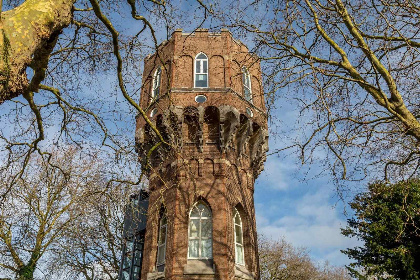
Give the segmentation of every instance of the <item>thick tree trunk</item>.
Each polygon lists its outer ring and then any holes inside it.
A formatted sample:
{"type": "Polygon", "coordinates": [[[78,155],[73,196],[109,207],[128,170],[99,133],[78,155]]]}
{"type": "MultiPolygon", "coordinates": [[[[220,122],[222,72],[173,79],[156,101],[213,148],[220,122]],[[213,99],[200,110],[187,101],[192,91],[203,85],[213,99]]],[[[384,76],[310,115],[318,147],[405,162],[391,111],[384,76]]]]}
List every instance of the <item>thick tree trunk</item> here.
{"type": "Polygon", "coordinates": [[[35,267],[29,266],[25,266],[18,271],[16,280],[32,280],[34,279],[34,275],[35,267]]]}
{"type": "Polygon", "coordinates": [[[19,95],[28,90],[29,82],[26,74],[26,70],[28,66],[34,69],[36,78],[32,85],[31,90],[35,90],[38,85],[42,80],[44,75],[36,72],[43,72],[48,62],[48,58],[52,49],[61,30],[70,24],[72,17],[72,9],[73,3],[77,0],[27,0],[20,6],[12,10],[1,13],[0,30],[0,104],[5,101],[19,95]]]}

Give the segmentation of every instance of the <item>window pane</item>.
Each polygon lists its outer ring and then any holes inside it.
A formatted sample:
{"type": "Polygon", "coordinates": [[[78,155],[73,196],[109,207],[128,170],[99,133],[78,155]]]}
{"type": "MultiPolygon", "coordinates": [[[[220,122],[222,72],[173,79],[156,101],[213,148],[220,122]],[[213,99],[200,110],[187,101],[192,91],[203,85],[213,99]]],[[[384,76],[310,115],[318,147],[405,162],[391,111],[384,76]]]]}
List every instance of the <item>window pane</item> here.
{"type": "Polygon", "coordinates": [[[210,211],[206,206],[202,205],[203,207],[201,211],[202,211],[201,216],[204,217],[211,217],[211,215],[210,211]]]}
{"type": "Polygon", "coordinates": [[[249,89],[250,81],[250,77],[248,73],[245,73],[245,84],[249,89]]]}
{"type": "Polygon", "coordinates": [[[159,96],[161,75],[161,70],[162,69],[158,68],[155,73],[153,81],[153,84],[152,97],[155,98],[159,96]]]}
{"type": "Polygon", "coordinates": [[[196,77],[196,85],[194,86],[199,87],[207,87],[207,75],[205,75],[197,74],[196,77]]]}
{"type": "Polygon", "coordinates": [[[235,219],[234,218],[235,224],[241,225],[241,222],[240,217],[238,212],[236,212],[235,219]]]}
{"type": "Polygon", "coordinates": [[[197,59],[196,64],[196,73],[201,73],[201,66],[200,68],[201,64],[201,61],[198,61],[197,59]]]}
{"type": "Polygon", "coordinates": [[[127,241],[126,245],[127,243],[127,252],[132,252],[133,250],[134,242],[132,241],[127,241]]]}
{"type": "Polygon", "coordinates": [[[200,235],[198,234],[199,228],[199,221],[201,220],[197,219],[191,219],[190,222],[190,235],[188,236],[193,237],[197,237],[200,235]]]}
{"type": "Polygon", "coordinates": [[[245,87],[244,90],[244,95],[246,100],[249,101],[250,101],[251,97],[250,91],[249,89],[245,87]]]}
{"type": "Polygon", "coordinates": [[[201,257],[204,258],[211,258],[212,256],[212,240],[210,239],[206,239],[208,240],[202,240],[201,243],[201,257]]]}
{"type": "Polygon", "coordinates": [[[139,273],[140,272],[140,268],[139,267],[135,267],[133,268],[132,277],[133,275],[132,279],[138,279],[139,273]]]}
{"type": "Polygon", "coordinates": [[[166,214],[163,214],[162,218],[161,219],[161,225],[166,225],[167,223],[167,219],[166,214]]]}
{"type": "Polygon", "coordinates": [[[159,97],[159,88],[155,89],[153,91],[153,98],[155,98],[159,97]]]}
{"type": "Polygon", "coordinates": [[[199,240],[189,240],[189,257],[194,258],[198,258],[198,250],[199,240]]]}
{"type": "Polygon", "coordinates": [[[131,265],[131,259],[130,259],[126,256],[125,255],[123,262],[123,269],[126,269],[130,267],[131,265]]]}
{"type": "Polygon", "coordinates": [[[123,271],[122,276],[123,280],[129,280],[129,272],[127,271],[123,271]]]}
{"type": "Polygon", "coordinates": [[[191,212],[190,217],[200,217],[200,213],[198,208],[195,206],[194,206],[193,210],[191,212]]]}
{"type": "Polygon", "coordinates": [[[156,79],[155,77],[156,85],[155,86],[156,88],[160,86],[160,82],[161,76],[160,70],[157,74],[156,79]]]}
{"type": "Polygon", "coordinates": [[[201,203],[200,202],[197,206],[197,207],[201,213],[202,212],[206,209],[206,206],[201,203]]]}
{"type": "Polygon", "coordinates": [[[235,231],[236,243],[240,243],[240,244],[244,243],[242,241],[242,228],[240,226],[236,225],[235,226],[235,231]]]}
{"type": "Polygon", "coordinates": [[[207,56],[202,53],[196,57],[198,58],[196,59],[207,59],[207,56]]]}
{"type": "Polygon", "coordinates": [[[203,73],[207,73],[207,61],[203,61],[203,73]]]}
{"type": "Polygon", "coordinates": [[[126,262],[125,267],[130,267],[131,265],[131,263],[133,255],[133,245],[134,245],[133,241],[127,241],[126,246],[127,246],[126,251],[126,262]]]}
{"type": "Polygon", "coordinates": [[[244,264],[244,260],[243,247],[240,245],[236,245],[235,252],[235,257],[236,263],[243,264],[244,264]]]}
{"type": "Polygon", "coordinates": [[[141,251],[136,251],[134,257],[134,261],[133,265],[136,266],[136,265],[140,265],[141,259],[141,251]]]}
{"type": "Polygon", "coordinates": [[[157,263],[160,264],[164,263],[165,259],[165,247],[167,246],[163,245],[158,247],[158,254],[157,263]]]}
{"type": "Polygon", "coordinates": [[[164,244],[166,240],[166,226],[164,226],[160,228],[159,243],[159,245],[164,244]]]}
{"type": "Polygon", "coordinates": [[[211,238],[212,234],[212,232],[211,219],[205,219],[201,220],[201,237],[210,238],[211,238]]]}

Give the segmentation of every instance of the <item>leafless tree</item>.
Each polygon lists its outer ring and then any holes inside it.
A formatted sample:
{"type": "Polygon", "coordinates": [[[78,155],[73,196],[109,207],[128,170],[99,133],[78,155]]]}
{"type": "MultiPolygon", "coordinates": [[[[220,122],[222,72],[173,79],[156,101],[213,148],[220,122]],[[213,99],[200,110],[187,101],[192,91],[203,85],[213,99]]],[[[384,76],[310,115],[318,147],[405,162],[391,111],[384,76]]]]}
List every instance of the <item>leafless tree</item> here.
{"type": "Polygon", "coordinates": [[[129,185],[119,184],[103,184],[101,190],[101,196],[92,196],[83,206],[85,212],[84,216],[73,223],[72,227],[67,228],[65,233],[56,251],[52,254],[48,260],[48,273],[52,279],[60,278],[61,279],[84,279],[88,280],[101,279],[105,279],[114,280],[118,279],[118,275],[121,259],[121,254],[124,240],[123,233],[123,227],[125,210],[128,203],[130,194],[139,192],[129,185]]]}
{"type": "Polygon", "coordinates": [[[418,174],[420,129],[418,96],[419,66],[419,34],[418,22],[420,7],[416,1],[402,1],[384,0],[372,1],[312,0],[290,1],[258,1],[239,7],[241,14],[232,20],[231,24],[243,32],[247,39],[252,35],[255,42],[255,50],[265,62],[269,97],[274,106],[281,107],[282,100],[300,107],[296,128],[287,132],[290,136],[287,146],[295,147],[303,163],[325,161],[327,169],[337,178],[355,180],[371,177],[379,170],[385,180],[393,180],[418,174]]]}
{"type": "MultiPolygon", "coordinates": [[[[56,250],[63,235],[81,216],[85,216],[86,208],[82,206],[93,196],[98,196],[99,164],[94,158],[79,160],[77,150],[71,148],[64,154],[54,154],[49,164],[40,157],[31,159],[24,174],[18,179],[14,186],[8,193],[0,210],[0,267],[11,274],[15,274],[17,279],[33,279],[35,270],[42,260],[50,252],[56,250]]],[[[1,189],[7,188],[8,181],[12,180],[10,173],[2,172],[1,189]]]]}
{"type": "Polygon", "coordinates": [[[264,237],[260,236],[258,244],[259,248],[260,276],[264,280],[329,280],[350,280],[351,278],[347,273],[345,268],[341,267],[334,267],[324,263],[324,266],[319,266],[313,263],[308,254],[305,248],[297,248],[283,239],[276,241],[270,240],[264,237]]]}

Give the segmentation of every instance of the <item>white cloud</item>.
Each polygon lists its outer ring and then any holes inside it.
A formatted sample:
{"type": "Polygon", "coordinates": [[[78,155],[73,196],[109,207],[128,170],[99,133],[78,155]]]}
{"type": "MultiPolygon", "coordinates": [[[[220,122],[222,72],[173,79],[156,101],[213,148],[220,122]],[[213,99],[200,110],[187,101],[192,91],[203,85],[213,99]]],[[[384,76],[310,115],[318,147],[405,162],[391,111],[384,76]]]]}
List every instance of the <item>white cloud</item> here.
{"type": "Polygon", "coordinates": [[[271,157],[265,164],[264,171],[259,178],[259,185],[275,190],[286,190],[292,186],[294,181],[292,175],[297,169],[296,165],[289,163],[291,162],[284,161],[276,157],[271,157]]]}
{"type": "MultiPolygon", "coordinates": [[[[320,262],[328,261],[334,265],[344,265],[350,262],[348,258],[339,251],[344,248],[353,247],[358,244],[357,240],[352,239],[342,236],[340,228],[345,226],[346,222],[344,217],[340,217],[340,209],[332,207],[330,202],[331,192],[325,187],[320,187],[316,190],[308,190],[312,192],[301,197],[290,198],[286,209],[282,212],[272,212],[271,203],[257,204],[257,215],[258,231],[267,237],[273,239],[278,239],[283,237],[295,247],[306,247],[315,261],[320,262]]],[[[274,207],[281,207],[281,204],[274,207]]]]}

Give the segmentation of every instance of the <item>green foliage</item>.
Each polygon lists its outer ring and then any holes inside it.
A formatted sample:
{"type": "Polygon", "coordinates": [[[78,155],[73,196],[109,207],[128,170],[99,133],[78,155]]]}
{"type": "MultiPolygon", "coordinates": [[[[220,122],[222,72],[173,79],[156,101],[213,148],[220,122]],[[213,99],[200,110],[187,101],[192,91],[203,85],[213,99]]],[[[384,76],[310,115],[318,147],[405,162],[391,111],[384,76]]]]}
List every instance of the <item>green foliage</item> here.
{"type": "Polygon", "coordinates": [[[413,280],[420,279],[420,180],[411,180],[392,184],[375,183],[368,186],[368,191],[357,195],[350,205],[355,212],[355,217],[348,220],[348,226],[341,233],[349,237],[355,237],[364,242],[364,246],[341,251],[356,261],[348,267],[352,275],[360,279],[366,279],[365,275],[374,275],[382,279],[409,279],[413,280]],[[365,276],[361,275],[361,270],[365,276]]]}

